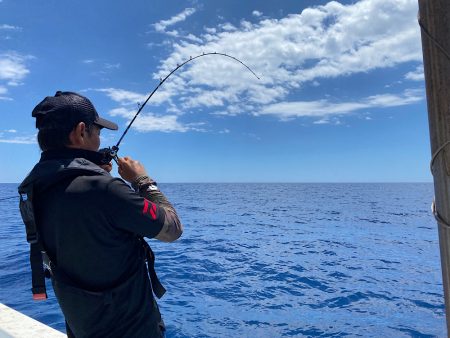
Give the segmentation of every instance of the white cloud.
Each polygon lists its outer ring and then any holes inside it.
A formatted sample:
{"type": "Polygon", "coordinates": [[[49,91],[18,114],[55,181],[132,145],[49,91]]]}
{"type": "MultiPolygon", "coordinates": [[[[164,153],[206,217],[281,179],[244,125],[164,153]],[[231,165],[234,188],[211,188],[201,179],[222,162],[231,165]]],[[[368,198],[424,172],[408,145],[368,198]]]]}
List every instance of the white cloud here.
{"type": "MultiPolygon", "coordinates": [[[[139,131],[177,131],[198,130],[195,124],[182,124],[179,118],[188,111],[207,107],[209,112],[216,115],[234,115],[246,113],[257,115],[273,115],[283,120],[306,116],[315,117],[317,124],[340,124],[340,116],[373,108],[391,107],[412,104],[423,99],[423,92],[415,90],[407,90],[401,93],[375,95],[357,100],[334,102],[329,99],[313,101],[288,101],[287,98],[305,86],[325,86],[327,79],[366,73],[379,69],[391,68],[405,62],[421,62],[420,33],[416,20],[417,2],[413,0],[362,0],[352,4],[344,5],[333,0],[325,5],[308,8],[299,14],[290,14],[280,19],[263,18],[261,12],[254,10],[253,15],[258,18],[256,24],[242,19],[237,26],[225,21],[215,27],[205,27],[202,35],[188,34],[172,26],[185,20],[197,10],[189,8],[167,20],[163,20],[153,25],[155,30],[179,39],[165,42],[171,49],[171,53],[159,66],[153,77],[157,80],[163,78],[177,66],[191,57],[210,52],[226,53],[240,59],[253,69],[262,78],[258,81],[244,66],[224,56],[206,56],[199,58],[180,69],[159,89],[149,102],[148,106],[166,104],[167,115],[162,116],[143,112],[133,127],[139,131]]],[[[120,105],[109,113],[130,120],[137,110],[136,103],[145,101],[148,95],[118,88],[98,89],[120,105]]],[[[405,75],[410,78],[414,75],[405,75]]]]}
{"type": "Polygon", "coordinates": [[[418,66],[414,71],[409,72],[406,74],[405,75],[405,79],[411,80],[414,81],[420,81],[424,80],[424,71],[423,64],[422,66],[418,66]]]}
{"type": "Polygon", "coordinates": [[[19,144],[35,144],[37,143],[36,134],[35,135],[29,136],[18,136],[11,138],[4,138],[4,136],[2,135],[0,135],[0,143],[19,144]]]}
{"type": "Polygon", "coordinates": [[[81,63],[87,64],[91,64],[95,62],[95,60],[91,59],[86,59],[81,61],[83,62],[81,63]]]}
{"type": "MultiPolygon", "coordinates": [[[[158,116],[154,114],[148,113],[141,113],[137,118],[131,127],[140,132],[149,132],[153,131],[170,132],[185,132],[191,129],[195,129],[193,125],[184,125],[178,121],[179,116],[175,115],[168,115],[158,116]]],[[[121,107],[120,108],[116,108],[110,111],[108,115],[115,116],[119,116],[123,117],[127,119],[127,125],[137,112],[121,107]]]]}
{"type": "Polygon", "coordinates": [[[230,23],[224,23],[219,26],[219,28],[225,31],[235,31],[238,29],[235,26],[230,23]]]}
{"type": "Polygon", "coordinates": [[[395,66],[402,63],[422,60],[419,29],[416,20],[417,2],[413,0],[363,0],[346,6],[334,1],[325,5],[308,8],[299,14],[292,14],[280,19],[265,19],[253,24],[243,20],[238,28],[230,23],[221,24],[215,29],[205,29],[205,34],[197,37],[205,42],[173,42],[172,53],[160,65],[158,72],[153,76],[157,79],[166,75],[180,63],[203,52],[225,52],[238,58],[250,66],[258,74],[262,76],[259,82],[237,62],[217,56],[200,58],[179,70],[170,80],[171,86],[164,85],[159,94],[167,100],[177,100],[189,108],[215,105],[221,111],[227,111],[228,106],[243,102],[252,107],[258,107],[284,100],[289,93],[305,85],[315,85],[324,79],[341,77],[395,66]]]}
{"type": "Polygon", "coordinates": [[[330,120],[327,118],[322,118],[322,119],[314,121],[313,123],[316,124],[330,124],[330,120]]]}
{"type": "Polygon", "coordinates": [[[205,30],[208,34],[214,34],[218,31],[216,30],[218,29],[210,27],[206,27],[205,30]]]}
{"type": "Polygon", "coordinates": [[[166,40],[162,41],[164,42],[159,43],[151,42],[147,43],[147,47],[151,48],[156,47],[161,47],[166,46],[171,44],[170,41],[166,40]]]}
{"type": "Polygon", "coordinates": [[[8,24],[0,24],[0,39],[3,40],[12,40],[13,38],[11,33],[18,32],[22,31],[22,27],[10,25],[8,24]]]}
{"type": "Polygon", "coordinates": [[[220,106],[224,106],[224,99],[228,97],[227,93],[219,90],[211,90],[209,91],[205,91],[193,98],[184,98],[186,99],[183,105],[184,107],[188,108],[192,107],[196,107],[200,105],[207,107],[220,106]]]}
{"type": "Polygon", "coordinates": [[[14,26],[6,24],[1,24],[0,26],[0,30],[13,30],[18,31],[22,30],[22,28],[17,26],[14,26]]]}
{"type": "Polygon", "coordinates": [[[179,32],[176,30],[173,30],[169,31],[165,31],[166,34],[173,37],[177,37],[179,36],[179,32]]]}
{"type": "Polygon", "coordinates": [[[189,34],[185,36],[182,38],[189,40],[193,42],[202,43],[203,43],[203,40],[199,38],[192,34],[189,34]]]}
{"type": "MultiPolygon", "coordinates": [[[[26,65],[26,61],[32,57],[28,56],[24,56],[19,54],[15,52],[7,52],[9,53],[0,54],[0,81],[5,81],[7,85],[11,86],[15,86],[20,85],[23,79],[29,74],[29,70],[26,65]]],[[[4,85],[1,87],[5,88],[4,85]]]]}
{"type": "MultiPolygon", "coordinates": [[[[145,94],[141,93],[132,92],[124,89],[112,88],[104,88],[100,89],[95,89],[93,90],[106,93],[106,95],[114,101],[124,106],[133,105],[136,107],[138,103],[143,104],[148,97],[151,92],[145,94]]],[[[147,105],[157,105],[163,102],[168,102],[170,106],[171,104],[170,96],[175,88],[177,81],[165,84],[166,91],[156,91],[147,105]]],[[[173,109],[176,107],[170,107],[173,109]]]]}
{"type": "MultiPolygon", "coordinates": [[[[138,116],[132,126],[132,128],[140,132],[150,132],[154,131],[169,132],[185,132],[190,130],[197,131],[205,131],[198,127],[205,123],[194,123],[184,124],[179,121],[179,115],[168,114],[166,115],[158,115],[142,111],[138,116]]],[[[128,125],[131,120],[135,115],[137,111],[123,107],[119,107],[109,111],[109,116],[119,116],[127,119],[126,125],[128,125]]]]}
{"type": "Polygon", "coordinates": [[[393,107],[411,104],[418,102],[424,99],[422,90],[405,90],[402,94],[382,94],[367,97],[357,101],[339,102],[330,102],[329,100],[280,102],[266,106],[254,115],[273,115],[283,120],[286,120],[298,117],[317,117],[321,119],[314,123],[328,123],[329,116],[339,116],[348,114],[365,109],[393,107]]]}
{"type": "MultiPolygon", "coordinates": [[[[173,25],[186,20],[190,16],[196,12],[196,8],[186,8],[184,11],[174,16],[168,20],[163,20],[152,25],[157,32],[163,33],[167,35],[172,37],[190,41],[194,43],[203,43],[202,39],[190,33],[186,34],[175,29],[169,30],[167,28],[173,25]]],[[[153,44],[149,44],[150,48],[153,44]]]]}
{"type": "Polygon", "coordinates": [[[118,107],[120,108],[115,108],[111,110],[110,110],[108,114],[111,116],[118,116],[126,118],[130,120],[133,118],[137,111],[135,111],[122,107],[118,107]]]}
{"type": "Polygon", "coordinates": [[[157,116],[152,114],[145,114],[138,117],[136,125],[134,127],[137,131],[146,132],[151,131],[174,132],[185,132],[191,129],[187,126],[185,126],[178,121],[178,116],[174,115],[157,116]]]}
{"type": "Polygon", "coordinates": [[[112,63],[105,63],[104,66],[105,69],[119,69],[121,65],[119,64],[121,63],[110,64],[112,63]]]}
{"type": "Polygon", "coordinates": [[[158,22],[153,25],[156,31],[161,32],[165,32],[167,27],[171,26],[175,24],[186,20],[187,18],[188,17],[196,12],[196,8],[186,8],[184,11],[174,16],[167,20],[163,20],[158,22]]]}
{"type": "Polygon", "coordinates": [[[252,13],[253,16],[258,17],[262,16],[263,14],[263,13],[257,10],[254,10],[252,13]]]}
{"type": "Polygon", "coordinates": [[[102,89],[96,89],[97,91],[106,93],[108,97],[112,99],[114,101],[119,103],[123,105],[128,105],[132,104],[143,103],[147,97],[143,94],[141,94],[121,89],[111,88],[104,88],[102,89]]]}
{"type": "Polygon", "coordinates": [[[248,22],[250,21],[245,20],[241,20],[240,24],[242,28],[246,31],[250,31],[253,27],[252,23],[248,22]]]}

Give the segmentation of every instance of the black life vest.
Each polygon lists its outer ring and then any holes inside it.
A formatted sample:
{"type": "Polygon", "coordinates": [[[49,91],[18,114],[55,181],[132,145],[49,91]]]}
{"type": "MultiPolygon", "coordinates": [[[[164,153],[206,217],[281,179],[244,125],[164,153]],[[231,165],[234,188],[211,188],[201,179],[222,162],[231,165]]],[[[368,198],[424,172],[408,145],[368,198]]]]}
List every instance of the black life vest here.
{"type": "MultiPolygon", "coordinates": [[[[44,300],[48,298],[45,283],[45,278],[51,278],[61,284],[70,286],[88,294],[93,294],[92,291],[85,290],[79,287],[62,271],[54,264],[47,254],[42,241],[39,236],[38,226],[36,223],[33,200],[34,200],[34,182],[26,179],[19,187],[20,202],[19,206],[21,214],[26,230],[26,237],[27,241],[30,245],[30,262],[32,274],[32,292],[34,300],[44,300]]],[[[161,298],[166,291],[160,282],[156,274],[154,266],[155,258],[154,253],[143,237],[137,237],[142,246],[143,257],[146,263],[147,269],[151,284],[152,290],[156,297],[161,298]]],[[[38,189],[40,193],[45,190],[70,176],[87,175],[100,175],[102,171],[73,168],[67,171],[65,175],[60,175],[42,188],[38,189]]],[[[108,290],[104,292],[93,292],[98,295],[108,294],[112,290],[108,290]]],[[[118,289],[121,285],[114,287],[118,289]]]]}

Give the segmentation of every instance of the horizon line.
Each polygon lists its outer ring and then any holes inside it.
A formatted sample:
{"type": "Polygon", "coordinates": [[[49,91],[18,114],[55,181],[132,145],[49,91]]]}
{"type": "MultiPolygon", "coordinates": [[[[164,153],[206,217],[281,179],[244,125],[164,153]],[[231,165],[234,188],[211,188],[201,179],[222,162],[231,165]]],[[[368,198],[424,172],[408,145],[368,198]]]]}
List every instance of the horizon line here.
{"type": "MultiPolygon", "coordinates": [[[[164,182],[161,181],[157,184],[424,184],[435,183],[432,181],[353,181],[324,181],[322,182],[318,181],[287,181],[283,182],[271,181],[224,181],[212,181],[200,182],[196,181],[176,182],[164,182]]],[[[0,184],[20,184],[20,182],[0,182],[0,184]]]]}

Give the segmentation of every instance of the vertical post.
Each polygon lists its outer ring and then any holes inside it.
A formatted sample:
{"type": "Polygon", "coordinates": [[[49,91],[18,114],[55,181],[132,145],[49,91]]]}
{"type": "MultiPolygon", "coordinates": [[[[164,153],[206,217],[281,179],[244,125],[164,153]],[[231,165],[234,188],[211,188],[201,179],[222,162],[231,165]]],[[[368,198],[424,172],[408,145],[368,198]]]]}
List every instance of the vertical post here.
{"type": "MultiPolygon", "coordinates": [[[[450,224],[450,144],[445,145],[450,139],[450,61],[443,50],[450,52],[450,0],[419,0],[419,17],[422,24],[435,41],[422,29],[422,44],[426,89],[431,147],[432,154],[436,154],[440,147],[445,146],[434,159],[433,170],[436,210],[445,223],[450,224]]],[[[450,227],[438,221],[438,229],[444,292],[446,308],[447,332],[450,334],[450,227]]]]}

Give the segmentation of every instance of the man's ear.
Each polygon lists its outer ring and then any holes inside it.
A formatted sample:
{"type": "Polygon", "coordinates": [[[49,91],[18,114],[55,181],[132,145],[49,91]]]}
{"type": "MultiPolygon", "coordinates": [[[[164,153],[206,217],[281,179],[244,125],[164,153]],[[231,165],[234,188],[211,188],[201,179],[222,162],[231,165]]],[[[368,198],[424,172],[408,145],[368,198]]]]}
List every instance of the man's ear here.
{"type": "Polygon", "coordinates": [[[79,122],[71,132],[69,135],[70,144],[69,147],[76,147],[83,146],[85,142],[86,130],[86,126],[84,122],[79,122]]]}

